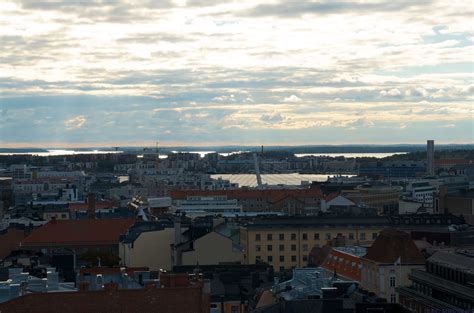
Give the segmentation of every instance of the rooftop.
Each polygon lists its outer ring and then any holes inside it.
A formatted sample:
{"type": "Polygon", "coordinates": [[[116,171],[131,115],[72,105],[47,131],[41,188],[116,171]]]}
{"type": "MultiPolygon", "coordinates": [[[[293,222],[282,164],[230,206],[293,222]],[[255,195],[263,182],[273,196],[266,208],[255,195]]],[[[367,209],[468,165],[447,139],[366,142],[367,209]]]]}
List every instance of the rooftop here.
{"type": "Polygon", "coordinates": [[[474,258],[464,254],[460,253],[450,253],[446,252],[438,251],[431,256],[428,261],[432,263],[443,264],[453,267],[455,267],[460,270],[474,274],[474,258]]]}
{"type": "Polygon", "coordinates": [[[135,219],[86,219],[84,220],[53,220],[33,231],[28,237],[24,239],[21,245],[24,247],[39,247],[50,246],[73,245],[86,245],[90,244],[97,245],[103,245],[118,244],[120,235],[125,233],[135,222],[135,219]]]}
{"type": "Polygon", "coordinates": [[[381,263],[394,264],[398,262],[400,257],[400,264],[425,264],[425,259],[422,253],[420,252],[408,233],[391,228],[381,231],[379,235],[364,257],[366,259],[381,263]]]}

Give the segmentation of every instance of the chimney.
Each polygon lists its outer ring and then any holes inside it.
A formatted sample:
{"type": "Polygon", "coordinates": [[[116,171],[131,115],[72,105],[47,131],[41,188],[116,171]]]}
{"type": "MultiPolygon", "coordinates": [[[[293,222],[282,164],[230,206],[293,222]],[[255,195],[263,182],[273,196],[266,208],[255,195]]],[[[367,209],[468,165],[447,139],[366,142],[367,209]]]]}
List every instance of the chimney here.
{"type": "Polygon", "coordinates": [[[83,281],[81,282],[80,282],[78,287],[78,291],[83,292],[85,292],[89,290],[89,282],[87,281],[83,281]]]}
{"type": "Polygon", "coordinates": [[[427,175],[432,176],[434,175],[434,140],[427,140],[427,165],[426,172],[427,170],[427,175]]]}
{"type": "Polygon", "coordinates": [[[117,291],[119,286],[118,287],[118,283],[114,282],[110,282],[105,284],[104,285],[104,290],[107,291],[111,292],[113,291],[117,291]]]}
{"type": "Polygon", "coordinates": [[[96,194],[91,192],[89,194],[88,192],[87,202],[88,204],[87,215],[89,219],[95,219],[96,203],[96,194]]]}

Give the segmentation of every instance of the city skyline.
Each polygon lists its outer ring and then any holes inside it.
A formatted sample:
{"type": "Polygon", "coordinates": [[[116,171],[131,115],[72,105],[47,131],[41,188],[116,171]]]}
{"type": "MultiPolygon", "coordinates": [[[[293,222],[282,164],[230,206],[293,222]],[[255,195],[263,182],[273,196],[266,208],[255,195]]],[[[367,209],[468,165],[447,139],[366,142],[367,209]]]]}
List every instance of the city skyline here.
{"type": "Polygon", "coordinates": [[[441,143],[473,143],[473,34],[471,24],[473,8],[461,1],[406,1],[312,2],[244,1],[225,3],[211,0],[148,2],[135,6],[126,1],[40,1],[8,1],[0,3],[0,40],[4,48],[0,53],[0,147],[16,147],[153,146],[156,141],[168,146],[243,145],[378,144],[423,143],[429,137],[441,143]]]}

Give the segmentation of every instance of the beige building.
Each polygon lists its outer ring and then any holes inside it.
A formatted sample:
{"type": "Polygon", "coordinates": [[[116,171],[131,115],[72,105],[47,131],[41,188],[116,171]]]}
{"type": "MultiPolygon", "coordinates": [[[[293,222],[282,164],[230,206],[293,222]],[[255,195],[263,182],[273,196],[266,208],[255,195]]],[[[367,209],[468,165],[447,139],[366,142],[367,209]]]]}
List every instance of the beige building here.
{"type": "Polygon", "coordinates": [[[425,258],[411,239],[408,233],[393,229],[385,229],[369,249],[366,255],[362,258],[361,262],[362,266],[361,271],[361,287],[392,303],[398,302],[398,294],[395,287],[411,284],[408,275],[412,269],[423,269],[425,265],[425,258]]]}
{"type": "Polygon", "coordinates": [[[170,245],[174,243],[175,237],[175,230],[173,226],[166,227],[160,223],[149,222],[136,225],[129,230],[127,234],[123,237],[119,245],[119,256],[121,260],[121,265],[129,267],[147,267],[151,270],[172,270],[172,258],[170,245]]]}
{"type": "Polygon", "coordinates": [[[370,245],[377,237],[381,230],[389,226],[389,220],[385,217],[350,217],[346,218],[336,217],[280,217],[282,218],[265,219],[254,221],[241,228],[240,238],[244,253],[244,263],[249,264],[254,264],[259,261],[267,262],[273,266],[276,272],[306,266],[308,262],[308,255],[313,247],[323,246],[330,240],[338,236],[342,236],[358,245],[370,245]]]}
{"type": "Polygon", "coordinates": [[[241,263],[243,260],[243,253],[241,247],[237,245],[229,238],[217,232],[213,231],[192,241],[183,243],[177,246],[178,253],[180,253],[181,265],[213,265],[225,263],[241,263]]]}
{"type": "Polygon", "coordinates": [[[362,185],[357,187],[353,190],[346,190],[342,191],[342,195],[352,201],[358,205],[365,205],[369,207],[377,208],[378,212],[382,213],[385,212],[389,212],[397,208],[400,196],[401,189],[398,187],[382,186],[378,186],[362,185]]]}

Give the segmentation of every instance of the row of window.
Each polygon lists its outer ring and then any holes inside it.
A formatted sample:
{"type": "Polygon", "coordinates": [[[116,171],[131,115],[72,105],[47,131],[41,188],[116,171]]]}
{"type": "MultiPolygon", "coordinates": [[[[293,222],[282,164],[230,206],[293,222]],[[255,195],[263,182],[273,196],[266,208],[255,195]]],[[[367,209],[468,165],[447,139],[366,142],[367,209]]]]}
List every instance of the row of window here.
{"type": "MultiPolygon", "coordinates": [[[[358,235],[360,235],[360,240],[366,240],[366,232],[362,232],[358,235]]],[[[281,241],[285,240],[285,234],[279,234],[277,239],[281,241]]],[[[256,235],[255,233],[255,241],[261,241],[261,234],[257,233],[256,235]]],[[[267,241],[273,241],[273,234],[269,233],[268,235],[267,233],[267,241]]],[[[331,233],[326,233],[325,236],[325,240],[331,240],[332,236],[331,233]]],[[[356,238],[354,233],[348,233],[348,238],[352,240],[356,238]]],[[[314,233],[314,237],[313,235],[314,240],[320,240],[320,234],[318,233],[314,233]]],[[[297,240],[297,234],[292,232],[291,236],[291,240],[297,240]]],[[[302,236],[302,240],[308,240],[308,234],[303,232],[302,236]]],[[[375,232],[371,234],[374,241],[377,237],[379,233],[375,232]]],[[[342,237],[342,233],[338,233],[338,237],[340,234],[342,237]]]]}
{"type": "MultiPolygon", "coordinates": [[[[303,244],[302,246],[302,250],[306,252],[307,251],[309,250],[309,245],[307,244],[303,244]]],[[[265,250],[270,252],[273,251],[273,245],[267,245],[265,250]]],[[[260,245],[256,245],[255,247],[255,251],[258,252],[262,251],[262,246],[260,245]]],[[[281,244],[278,247],[278,251],[285,251],[285,245],[281,244]]],[[[297,247],[294,243],[290,246],[290,250],[293,251],[297,251],[297,247]]]]}
{"type": "MultiPolygon", "coordinates": [[[[268,263],[272,263],[273,261],[273,256],[269,255],[271,256],[267,256],[267,261],[268,263]]],[[[285,257],[284,255],[280,255],[279,258],[279,262],[285,262],[285,257]]],[[[297,257],[296,255],[292,255],[291,258],[291,262],[297,262],[297,257]]],[[[303,255],[302,258],[304,262],[307,262],[308,258],[308,256],[307,255],[303,255]]],[[[261,256],[257,255],[256,258],[256,260],[262,260],[261,256]]]]}

